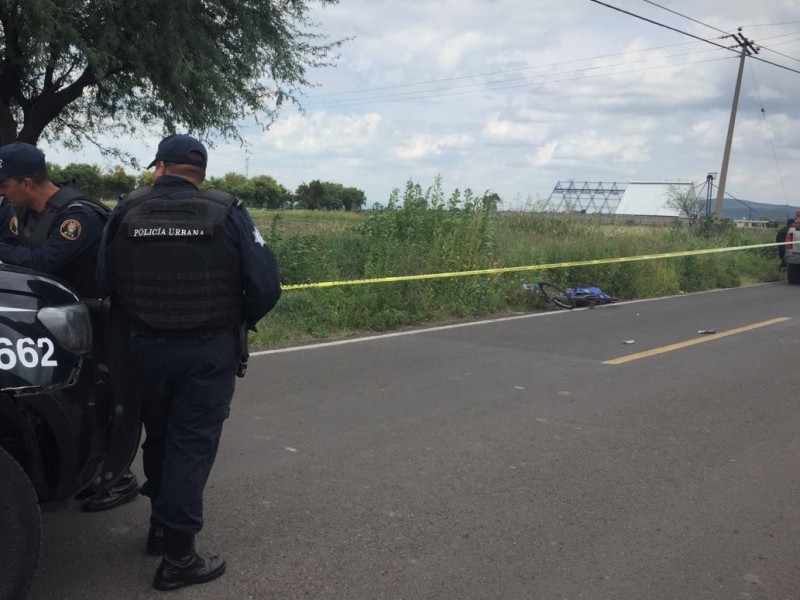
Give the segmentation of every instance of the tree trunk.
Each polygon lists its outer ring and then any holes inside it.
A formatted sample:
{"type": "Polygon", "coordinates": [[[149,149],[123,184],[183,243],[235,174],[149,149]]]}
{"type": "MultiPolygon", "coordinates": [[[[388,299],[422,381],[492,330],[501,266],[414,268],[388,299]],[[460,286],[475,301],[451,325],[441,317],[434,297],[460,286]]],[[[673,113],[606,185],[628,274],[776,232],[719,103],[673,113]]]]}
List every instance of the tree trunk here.
{"type": "Polygon", "coordinates": [[[36,145],[43,131],[63,110],[67,106],[81,96],[86,87],[97,83],[92,69],[88,66],[78,79],[67,87],[55,92],[46,92],[30,101],[30,110],[24,111],[24,122],[17,136],[17,140],[36,145]]]}
{"type": "Polygon", "coordinates": [[[9,108],[9,107],[0,100],[0,146],[16,141],[17,137],[17,125],[9,108]]]}

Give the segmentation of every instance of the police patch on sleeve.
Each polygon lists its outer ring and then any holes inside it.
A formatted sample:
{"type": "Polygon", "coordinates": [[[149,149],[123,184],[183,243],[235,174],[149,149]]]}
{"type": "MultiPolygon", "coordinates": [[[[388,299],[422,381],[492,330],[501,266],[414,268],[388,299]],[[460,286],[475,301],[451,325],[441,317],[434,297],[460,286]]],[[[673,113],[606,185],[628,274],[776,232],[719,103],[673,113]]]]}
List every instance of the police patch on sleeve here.
{"type": "Polygon", "coordinates": [[[11,232],[15,235],[18,235],[18,220],[16,216],[13,216],[9,221],[9,228],[11,232]]]}
{"type": "Polygon", "coordinates": [[[67,219],[60,224],[59,231],[60,235],[67,240],[74,241],[80,236],[82,228],[80,222],[74,219],[67,219]]]}
{"type": "Polygon", "coordinates": [[[263,247],[267,244],[266,243],[257,227],[254,226],[253,234],[255,243],[263,247]]]}

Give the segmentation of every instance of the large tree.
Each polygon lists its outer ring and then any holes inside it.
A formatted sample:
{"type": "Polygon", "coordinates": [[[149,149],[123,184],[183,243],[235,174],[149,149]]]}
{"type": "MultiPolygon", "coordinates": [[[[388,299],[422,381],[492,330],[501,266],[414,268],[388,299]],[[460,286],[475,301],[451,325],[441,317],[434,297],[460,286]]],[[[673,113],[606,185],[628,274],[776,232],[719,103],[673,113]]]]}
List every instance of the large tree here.
{"type": "Polygon", "coordinates": [[[364,192],[354,187],[346,187],[341,184],[325,181],[313,180],[309,184],[304,183],[298,186],[295,193],[295,197],[299,208],[310,209],[339,210],[360,210],[367,200],[364,192]]]}
{"type": "Polygon", "coordinates": [[[130,135],[140,128],[155,127],[166,132],[179,129],[203,136],[237,137],[237,126],[245,116],[253,116],[268,124],[285,101],[295,101],[300,87],[309,84],[305,77],[309,68],[331,64],[340,41],[331,41],[315,31],[316,25],[309,17],[310,4],[333,5],[339,0],[0,0],[0,145],[17,140],[35,144],[40,138],[74,147],[96,139],[99,132],[130,135]]]}

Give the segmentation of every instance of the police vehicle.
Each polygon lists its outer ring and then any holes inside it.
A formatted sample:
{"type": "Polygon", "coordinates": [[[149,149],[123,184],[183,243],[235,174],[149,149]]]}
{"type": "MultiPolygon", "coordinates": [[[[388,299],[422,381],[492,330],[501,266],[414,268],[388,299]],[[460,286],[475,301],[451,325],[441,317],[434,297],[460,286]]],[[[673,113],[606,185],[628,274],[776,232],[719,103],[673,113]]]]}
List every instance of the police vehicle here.
{"type": "Polygon", "coordinates": [[[41,542],[41,511],[69,507],[74,496],[83,490],[98,492],[110,488],[129,466],[135,454],[139,436],[139,414],[115,399],[107,367],[97,351],[98,344],[92,333],[108,316],[107,305],[89,307],[65,284],[54,278],[26,269],[0,264],[0,600],[24,598],[37,565],[41,542]]]}

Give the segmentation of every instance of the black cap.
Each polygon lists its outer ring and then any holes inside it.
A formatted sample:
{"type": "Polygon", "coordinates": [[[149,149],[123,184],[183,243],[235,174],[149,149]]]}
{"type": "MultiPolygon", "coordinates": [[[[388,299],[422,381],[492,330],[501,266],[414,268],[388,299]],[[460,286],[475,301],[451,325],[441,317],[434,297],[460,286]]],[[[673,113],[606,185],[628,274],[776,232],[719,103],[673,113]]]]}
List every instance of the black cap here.
{"type": "Polygon", "coordinates": [[[147,167],[151,168],[159,161],[193,165],[205,169],[207,165],[207,151],[204,145],[197,139],[188,135],[182,134],[172,134],[162,140],[159,144],[155,159],[147,167]],[[193,152],[199,153],[202,157],[201,160],[189,155],[193,152]]]}
{"type": "Polygon", "coordinates": [[[44,170],[45,168],[45,157],[44,153],[33,145],[21,142],[16,142],[0,147],[0,183],[11,176],[29,176],[44,170]]]}

